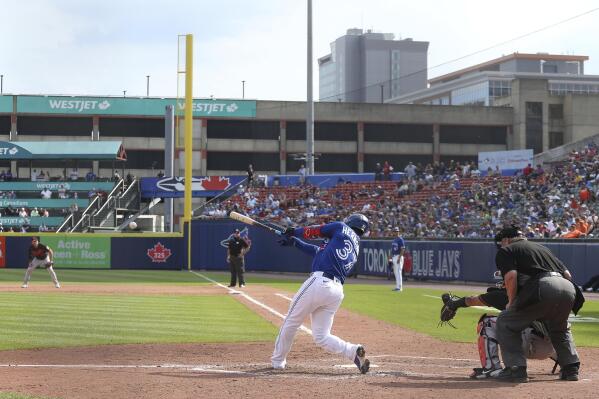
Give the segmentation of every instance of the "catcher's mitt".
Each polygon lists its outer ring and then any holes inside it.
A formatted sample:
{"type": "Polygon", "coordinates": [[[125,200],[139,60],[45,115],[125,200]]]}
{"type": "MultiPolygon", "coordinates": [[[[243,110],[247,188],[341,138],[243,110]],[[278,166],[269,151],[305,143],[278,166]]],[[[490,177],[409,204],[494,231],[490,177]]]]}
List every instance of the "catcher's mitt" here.
{"type": "Polygon", "coordinates": [[[442,326],[446,324],[450,325],[451,327],[456,328],[450,321],[455,317],[458,308],[455,304],[455,300],[462,299],[450,293],[444,293],[441,297],[443,304],[440,314],[440,320],[438,326],[442,326]]]}

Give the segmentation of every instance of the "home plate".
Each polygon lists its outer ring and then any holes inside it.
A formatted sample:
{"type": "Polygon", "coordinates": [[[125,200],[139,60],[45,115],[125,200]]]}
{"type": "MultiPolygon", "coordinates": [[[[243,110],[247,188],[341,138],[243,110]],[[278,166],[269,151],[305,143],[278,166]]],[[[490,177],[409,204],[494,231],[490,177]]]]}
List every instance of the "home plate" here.
{"type": "MultiPolygon", "coordinates": [[[[356,365],[354,364],[346,364],[344,365],[335,365],[332,367],[343,368],[356,368],[356,365]]],[[[370,366],[370,368],[377,368],[381,366],[376,365],[371,363],[370,366]]]]}

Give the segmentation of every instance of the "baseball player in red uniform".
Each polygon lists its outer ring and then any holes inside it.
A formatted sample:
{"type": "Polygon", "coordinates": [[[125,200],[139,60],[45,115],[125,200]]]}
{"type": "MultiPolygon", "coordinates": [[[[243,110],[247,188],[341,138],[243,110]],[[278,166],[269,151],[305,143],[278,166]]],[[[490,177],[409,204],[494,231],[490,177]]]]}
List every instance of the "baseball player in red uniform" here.
{"type": "Polygon", "coordinates": [[[28,284],[32,273],[37,267],[44,267],[47,269],[56,288],[61,288],[55,272],[53,269],[53,252],[51,248],[41,243],[39,236],[34,236],[32,239],[31,245],[29,249],[29,262],[22,288],[28,288],[28,284]]]}

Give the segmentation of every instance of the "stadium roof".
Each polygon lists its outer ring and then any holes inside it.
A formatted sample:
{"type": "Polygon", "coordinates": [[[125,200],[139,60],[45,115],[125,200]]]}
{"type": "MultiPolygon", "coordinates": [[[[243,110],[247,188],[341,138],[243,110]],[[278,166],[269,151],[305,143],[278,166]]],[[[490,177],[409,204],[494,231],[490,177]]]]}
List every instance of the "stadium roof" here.
{"type": "Polygon", "coordinates": [[[432,85],[459,78],[464,74],[469,73],[483,71],[496,71],[499,64],[509,61],[523,59],[523,60],[544,61],[557,61],[580,62],[588,61],[589,57],[581,55],[561,55],[542,53],[531,54],[527,53],[513,53],[485,62],[430,79],[429,82],[432,85]]]}
{"type": "Polygon", "coordinates": [[[126,160],[126,154],[121,141],[21,141],[17,142],[5,141],[0,141],[0,160],[6,160],[29,159],[33,160],[54,159],[77,160],[81,159],[92,160],[126,160]]]}

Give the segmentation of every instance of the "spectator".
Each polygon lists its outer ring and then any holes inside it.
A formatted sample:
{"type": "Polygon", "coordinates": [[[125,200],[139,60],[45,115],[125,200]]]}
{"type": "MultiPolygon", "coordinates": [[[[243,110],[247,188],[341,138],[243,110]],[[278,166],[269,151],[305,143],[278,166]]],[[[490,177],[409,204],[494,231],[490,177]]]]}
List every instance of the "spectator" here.
{"type": "Polygon", "coordinates": [[[90,170],[86,175],[85,180],[88,181],[95,181],[96,179],[96,175],[90,170]]]}
{"type": "Polygon", "coordinates": [[[406,167],[405,166],[404,171],[407,175],[409,179],[414,178],[416,175],[416,166],[410,161],[406,167]]]}
{"type": "Polygon", "coordinates": [[[60,184],[58,190],[58,196],[60,199],[64,199],[68,198],[65,187],[63,184],[60,184]]]}
{"type": "Polygon", "coordinates": [[[247,170],[247,182],[248,188],[249,188],[253,187],[254,179],[254,172],[253,165],[251,164],[249,164],[247,170]]]}
{"type": "Polygon", "coordinates": [[[121,179],[121,177],[119,173],[115,170],[113,175],[113,179],[112,180],[116,182],[119,182],[121,179]]]}
{"type": "Polygon", "coordinates": [[[52,195],[52,192],[49,187],[46,186],[41,192],[41,198],[44,199],[51,199],[52,195]]]}
{"type": "Polygon", "coordinates": [[[37,217],[39,216],[39,212],[37,207],[36,207],[32,209],[30,215],[32,217],[37,217]]]}
{"type": "Polygon", "coordinates": [[[22,218],[27,218],[29,216],[25,208],[24,207],[20,209],[18,216],[22,218]]]}
{"type": "Polygon", "coordinates": [[[298,172],[299,174],[299,183],[300,185],[304,185],[306,181],[306,169],[304,164],[301,164],[301,165],[298,172]]]}
{"type": "Polygon", "coordinates": [[[125,185],[128,186],[132,184],[134,180],[134,176],[129,172],[128,172],[125,179],[125,185]]]}
{"type": "Polygon", "coordinates": [[[523,169],[523,176],[526,177],[530,176],[533,172],[533,169],[530,163],[524,168],[523,169]]]}
{"type": "Polygon", "coordinates": [[[5,174],[4,180],[7,181],[12,181],[12,172],[9,170],[7,170],[5,174]]]}
{"type": "Polygon", "coordinates": [[[31,181],[37,181],[38,175],[36,168],[35,170],[34,168],[31,172],[31,181]]]}
{"type": "Polygon", "coordinates": [[[164,173],[161,169],[157,175],[158,178],[161,179],[166,175],[164,173]]]}
{"type": "Polygon", "coordinates": [[[384,163],[383,170],[384,180],[389,181],[391,180],[391,174],[393,171],[393,166],[390,165],[388,161],[385,161],[384,163]]]}
{"type": "Polygon", "coordinates": [[[377,162],[375,168],[374,180],[377,181],[378,181],[382,180],[383,174],[383,170],[381,164],[377,162]]]}
{"type": "Polygon", "coordinates": [[[70,180],[75,181],[79,179],[79,173],[78,168],[72,168],[69,175],[70,179],[70,180]]]}

